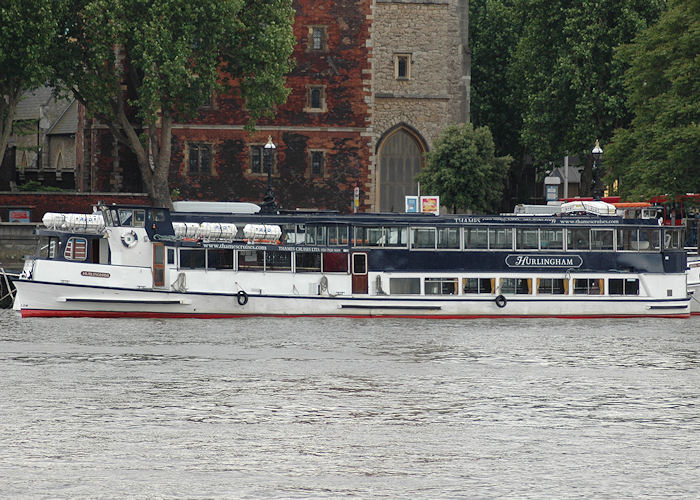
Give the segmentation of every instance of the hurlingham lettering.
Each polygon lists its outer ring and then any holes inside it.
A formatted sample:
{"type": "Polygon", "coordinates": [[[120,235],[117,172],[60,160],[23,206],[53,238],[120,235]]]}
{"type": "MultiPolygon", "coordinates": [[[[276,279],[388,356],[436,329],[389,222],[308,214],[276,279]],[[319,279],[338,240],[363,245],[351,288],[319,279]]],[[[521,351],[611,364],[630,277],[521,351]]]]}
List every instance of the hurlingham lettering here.
{"type": "Polygon", "coordinates": [[[577,255],[566,256],[546,255],[517,255],[511,254],[506,257],[506,265],[510,267],[533,268],[531,267],[548,268],[579,268],[582,264],[582,258],[577,255]]]}

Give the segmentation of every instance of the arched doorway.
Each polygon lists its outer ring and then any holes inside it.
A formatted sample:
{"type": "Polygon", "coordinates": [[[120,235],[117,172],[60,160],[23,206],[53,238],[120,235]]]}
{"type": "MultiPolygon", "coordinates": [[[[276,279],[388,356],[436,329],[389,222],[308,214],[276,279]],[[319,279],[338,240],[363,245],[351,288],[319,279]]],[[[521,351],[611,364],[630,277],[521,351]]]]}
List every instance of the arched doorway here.
{"type": "Polygon", "coordinates": [[[390,211],[403,212],[405,203],[405,195],[417,195],[417,185],[415,178],[423,165],[423,156],[426,150],[424,143],[418,135],[406,126],[398,126],[386,134],[379,144],[378,165],[378,186],[379,198],[378,202],[379,210],[383,212],[390,211]]]}

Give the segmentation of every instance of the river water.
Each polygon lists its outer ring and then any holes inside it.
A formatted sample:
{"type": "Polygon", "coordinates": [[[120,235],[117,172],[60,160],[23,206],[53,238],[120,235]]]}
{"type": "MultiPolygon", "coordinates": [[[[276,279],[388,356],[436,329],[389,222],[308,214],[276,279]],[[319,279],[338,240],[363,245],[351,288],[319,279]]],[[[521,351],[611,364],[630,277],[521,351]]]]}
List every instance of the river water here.
{"type": "Polygon", "coordinates": [[[372,498],[573,498],[700,497],[700,317],[684,320],[472,320],[468,321],[309,319],[176,320],[20,319],[13,311],[0,311],[0,491],[3,497],[372,498]]]}

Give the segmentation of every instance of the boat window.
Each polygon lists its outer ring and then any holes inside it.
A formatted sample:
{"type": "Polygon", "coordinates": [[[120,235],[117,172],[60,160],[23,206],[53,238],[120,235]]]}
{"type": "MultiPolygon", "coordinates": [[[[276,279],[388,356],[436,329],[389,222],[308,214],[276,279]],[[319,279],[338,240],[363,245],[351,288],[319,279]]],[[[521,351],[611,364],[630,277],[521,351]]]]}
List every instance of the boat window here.
{"type": "Polygon", "coordinates": [[[620,251],[635,251],[640,250],[640,246],[638,240],[638,233],[637,229],[619,229],[617,236],[617,249],[620,251]]]}
{"type": "Polygon", "coordinates": [[[574,280],[574,289],[573,293],[579,295],[583,294],[592,295],[599,295],[603,294],[603,290],[604,280],[597,278],[578,278],[574,280]]]}
{"type": "Polygon", "coordinates": [[[119,225],[123,227],[132,227],[134,224],[134,215],[132,210],[128,209],[118,209],[118,217],[119,225]]]}
{"type": "Polygon", "coordinates": [[[207,249],[207,269],[233,269],[234,259],[233,250],[223,249],[207,249]]]}
{"type": "Polygon", "coordinates": [[[145,210],[141,209],[138,209],[133,211],[134,214],[133,219],[133,223],[134,227],[144,227],[145,225],[145,210]]]}
{"type": "Polygon", "coordinates": [[[389,282],[390,286],[390,295],[397,295],[420,294],[420,278],[390,278],[389,282]]]}
{"type": "Polygon", "coordinates": [[[436,232],[435,228],[412,228],[412,238],[411,249],[434,249],[436,240],[436,232]]]}
{"type": "Polygon", "coordinates": [[[385,246],[390,247],[400,247],[405,248],[408,244],[408,231],[406,227],[385,227],[384,230],[385,246]]]}
{"type": "Polygon", "coordinates": [[[383,236],[383,232],[381,227],[355,227],[355,246],[383,246],[385,239],[383,236]]]}
{"type": "Polygon", "coordinates": [[[538,249],[538,228],[521,228],[516,230],[516,248],[520,250],[521,249],[538,249]]]}
{"type": "Polygon", "coordinates": [[[531,285],[532,281],[528,278],[501,278],[500,287],[500,292],[504,294],[531,294],[531,285]]]}
{"type": "Polygon", "coordinates": [[[151,216],[153,221],[156,222],[162,222],[166,220],[166,218],[165,211],[161,209],[151,209],[151,216]]]}
{"type": "Polygon", "coordinates": [[[437,233],[438,238],[437,241],[437,247],[443,249],[459,249],[460,245],[459,228],[455,227],[448,227],[446,228],[438,228],[437,233]]]}
{"type": "Polygon", "coordinates": [[[424,286],[425,286],[425,295],[453,295],[457,294],[458,287],[457,289],[458,278],[441,278],[425,278],[424,286]]]}
{"type": "Polygon", "coordinates": [[[286,251],[279,251],[265,251],[265,271],[291,271],[291,266],[292,252],[286,251]]]}
{"type": "Polygon", "coordinates": [[[323,226],[307,226],[306,229],[305,239],[305,243],[311,245],[325,245],[326,241],[325,236],[326,232],[326,228],[323,226]]]}
{"type": "Polygon", "coordinates": [[[602,229],[592,228],[591,231],[591,246],[593,250],[613,250],[613,229],[602,229]]]}
{"type": "Polygon", "coordinates": [[[87,240],[84,238],[75,237],[71,237],[67,240],[64,252],[64,257],[66,260],[77,261],[85,261],[87,258],[87,240]]]}
{"type": "Polygon", "coordinates": [[[102,209],[102,212],[105,223],[105,225],[109,227],[114,225],[112,218],[112,210],[102,209]]]}
{"type": "Polygon", "coordinates": [[[656,251],[660,250],[660,229],[640,229],[639,234],[639,244],[640,250],[651,251],[656,251]]]}
{"type": "Polygon", "coordinates": [[[495,278],[462,278],[462,287],[463,293],[468,294],[489,294],[493,293],[495,278]]]}
{"type": "Polygon", "coordinates": [[[465,249],[488,249],[488,230],[485,228],[465,228],[464,231],[465,249]]]}
{"type": "Polygon", "coordinates": [[[489,249],[513,249],[513,228],[489,228],[489,249]]]}
{"type": "Polygon", "coordinates": [[[363,275],[367,274],[367,254],[363,253],[355,253],[352,257],[352,273],[355,275],[363,275]]]}
{"type": "Polygon", "coordinates": [[[348,227],[339,225],[332,225],[327,227],[328,235],[328,244],[332,246],[343,246],[347,245],[348,241],[348,227]]]}
{"type": "Polygon", "coordinates": [[[683,248],[682,241],[682,234],[681,230],[675,229],[664,229],[664,249],[679,249],[683,248]]]}
{"type": "Polygon", "coordinates": [[[540,229],[540,249],[548,249],[563,250],[563,230],[559,229],[540,229]]]}
{"type": "Polygon", "coordinates": [[[570,250],[590,250],[590,232],[588,228],[578,228],[576,229],[567,229],[567,248],[570,250]]]}
{"type": "Polygon", "coordinates": [[[610,295],[639,295],[639,280],[635,278],[631,278],[621,279],[616,278],[608,280],[608,289],[610,295]]]}
{"type": "Polygon", "coordinates": [[[295,266],[296,272],[321,272],[321,253],[317,252],[296,252],[295,259],[295,266]]]}
{"type": "Polygon", "coordinates": [[[167,249],[167,263],[170,264],[174,264],[175,262],[175,249],[171,248],[167,249]]]}
{"type": "MultiPolygon", "coordinates": [[[[297,225],[293,224],[288,224],[282,225],[280,227],[282,233],[280,237],[280,241],[287,244],[303,244],[305,236],[304,237],[305,231],[302,226],[297,225]],[[301,226],[301,230],[297,229],[301,226]]],[[[239,235],[241,230],[239,229],[239,235]]]]}
{"type": "Polygon", "coordinates": [[[49,237],[48,240],[47,245],[40,248],[39,252],[41,257],[42,256],[49,259],[55,259],[57,254],[57,249],[59,246],[59,240],[55,237],[49,237]]]}
{"type": "Polygon", "coordinates": [[[260,271],[264,270],[264,251],[260,250],[243,250],[238,252],[238,270],[244,270],[260,271]]]}
{"type": "Polygon", "coordinates": [[[180,269],[190,268],[189,269],[205,268],[205,249],[187,249],[181,248],[179,254],[180,269]]]}
{"type": "Polygon", "coordinates": [[[567,294],[568,290],[568,280],[563,279],[559,278],[537,278],[537,294],[567,294]]]}
{"type": "Polygon", "coordinates": [[[336,272],[340,272],[347,273],[348,269],[348,257],[346,253],[323,253],[323,267],[322,271],[325,273],[336,272]]]}

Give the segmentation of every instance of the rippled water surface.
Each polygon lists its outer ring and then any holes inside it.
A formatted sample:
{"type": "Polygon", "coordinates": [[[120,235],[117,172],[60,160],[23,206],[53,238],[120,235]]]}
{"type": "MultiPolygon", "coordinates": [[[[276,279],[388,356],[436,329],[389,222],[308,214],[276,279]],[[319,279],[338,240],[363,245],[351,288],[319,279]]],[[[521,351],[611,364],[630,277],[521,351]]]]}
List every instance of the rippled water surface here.
{"type": "Polygon", "coordinates": [[[315,319],[169,320],[23,319],[7,310],[0,312],[0,489],[3,497],[51,497],[412,498],[700,497],[700,318],[685,320],[520,320],[444,321],[315,319]]]}

